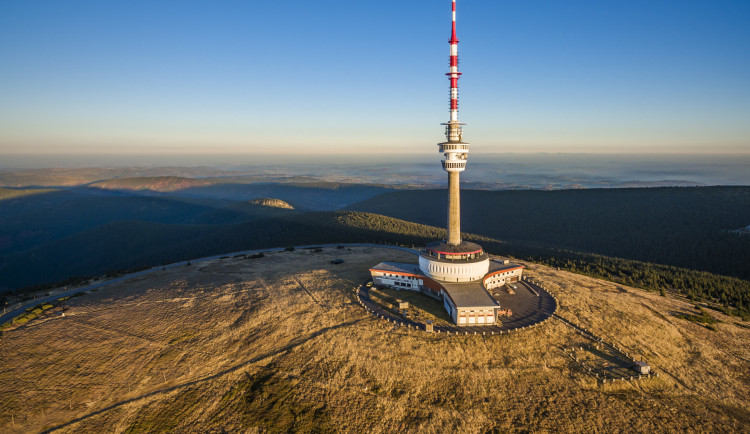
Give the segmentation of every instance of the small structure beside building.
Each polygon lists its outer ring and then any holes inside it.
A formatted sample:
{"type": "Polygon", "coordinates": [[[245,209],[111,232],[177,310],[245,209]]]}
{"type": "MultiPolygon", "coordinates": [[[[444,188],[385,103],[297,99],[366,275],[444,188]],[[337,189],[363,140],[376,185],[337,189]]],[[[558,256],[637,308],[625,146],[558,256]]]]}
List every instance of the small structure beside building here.
{"type": "Polygon", "coordinates": [[[642,375],[645,375],[650,373],[650,365],[645,361],[636,361],[632,368],[634,370],[638,373],[642,375]]]}

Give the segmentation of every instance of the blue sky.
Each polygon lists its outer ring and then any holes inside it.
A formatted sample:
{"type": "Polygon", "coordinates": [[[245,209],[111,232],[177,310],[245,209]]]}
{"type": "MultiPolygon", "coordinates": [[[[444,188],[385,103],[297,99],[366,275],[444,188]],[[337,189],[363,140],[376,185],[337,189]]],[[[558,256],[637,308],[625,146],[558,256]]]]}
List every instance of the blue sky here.
{"type": "MultiPolygon", "coordinates": [[[[0,154],[240,153],[287,154],[314,153],[433,153],[448,115],[448,44],[450,25],[450,0],[321,1],[50,1],[2,0],[0,12],[0,154]]],[[[621,1],[545,0],[486,1],[458,0],[458,30],[461,65],[460,118],[466,123],[465,136],[475,152],[716,153],[750,153],[750,0],[621,1]]]]}

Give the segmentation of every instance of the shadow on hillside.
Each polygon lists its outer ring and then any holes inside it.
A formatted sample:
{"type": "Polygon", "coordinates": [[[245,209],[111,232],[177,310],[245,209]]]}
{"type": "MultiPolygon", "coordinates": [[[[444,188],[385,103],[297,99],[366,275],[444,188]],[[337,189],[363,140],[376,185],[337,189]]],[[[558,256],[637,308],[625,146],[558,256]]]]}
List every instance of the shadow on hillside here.
{"type": "Polygon", "coordinates": [[[276,197],[304,209],[335,209],[357,200],[382,192],[385,188],[360,185],[318,187],[265,183],[261,184],[224,184],[183,190],[180,194],[132,192],[86,187],[66,188],[5,200],[0,208],[0,268],[3,272],[0,291],[32,285],[59,282],[74,276],[93,276],[112,271],[124,271],[231,251],[312,242],[324,242],[327,231],[319,229],[323,217],[309,223],[306,218],[281,222],[279,218],[301,215],[300,211],[236,202],[226,198],[245,199],[260,197],[276,197]]]}

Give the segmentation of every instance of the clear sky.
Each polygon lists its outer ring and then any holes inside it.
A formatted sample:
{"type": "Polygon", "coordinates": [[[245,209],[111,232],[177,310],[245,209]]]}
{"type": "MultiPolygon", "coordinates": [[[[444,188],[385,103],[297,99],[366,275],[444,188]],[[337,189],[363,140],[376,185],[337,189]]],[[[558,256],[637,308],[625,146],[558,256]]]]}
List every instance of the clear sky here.
{"type": "MultiPolygon", "coordinates": [[[[448,117],[448,45],[450,22],[450,0],[197,1],[1,0],[0,5],[0,154],[121,153],[414,153],[435,151],[448,117]]],[[[750,0],[530,0],[498,1],[457,0],[460,67],[460,119],[467,123],[465,137],[477,152],[561,152],[750,153],[750,0]]]]}

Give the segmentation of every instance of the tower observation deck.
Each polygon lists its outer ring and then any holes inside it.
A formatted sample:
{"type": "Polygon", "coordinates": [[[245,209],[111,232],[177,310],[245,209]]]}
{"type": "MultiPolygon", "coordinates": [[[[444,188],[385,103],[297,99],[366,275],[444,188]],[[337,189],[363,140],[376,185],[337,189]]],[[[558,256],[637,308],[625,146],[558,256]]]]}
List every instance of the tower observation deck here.
{"type": "Polygon", "coordinates": [[[465,171],[470,144],[463,141],[462,123],[458,121],[458,81],[461,75],[458,69],[458,40],[456,32],[456,0],[452,0],[452,24],[450,44],[450,69],[447,74],[450,82],[450,119],[445,125],[446,142],[438,143],[439,152],[443,154],[442,167],[448,174],[448,203],[447,240],[429,244],[420,256],[420,268],[427,275],[438,280],[456,282],[481,280],[489,270],[489,257],[478,244],[461,241],[460,220],[460,173],[465,171]]]}

